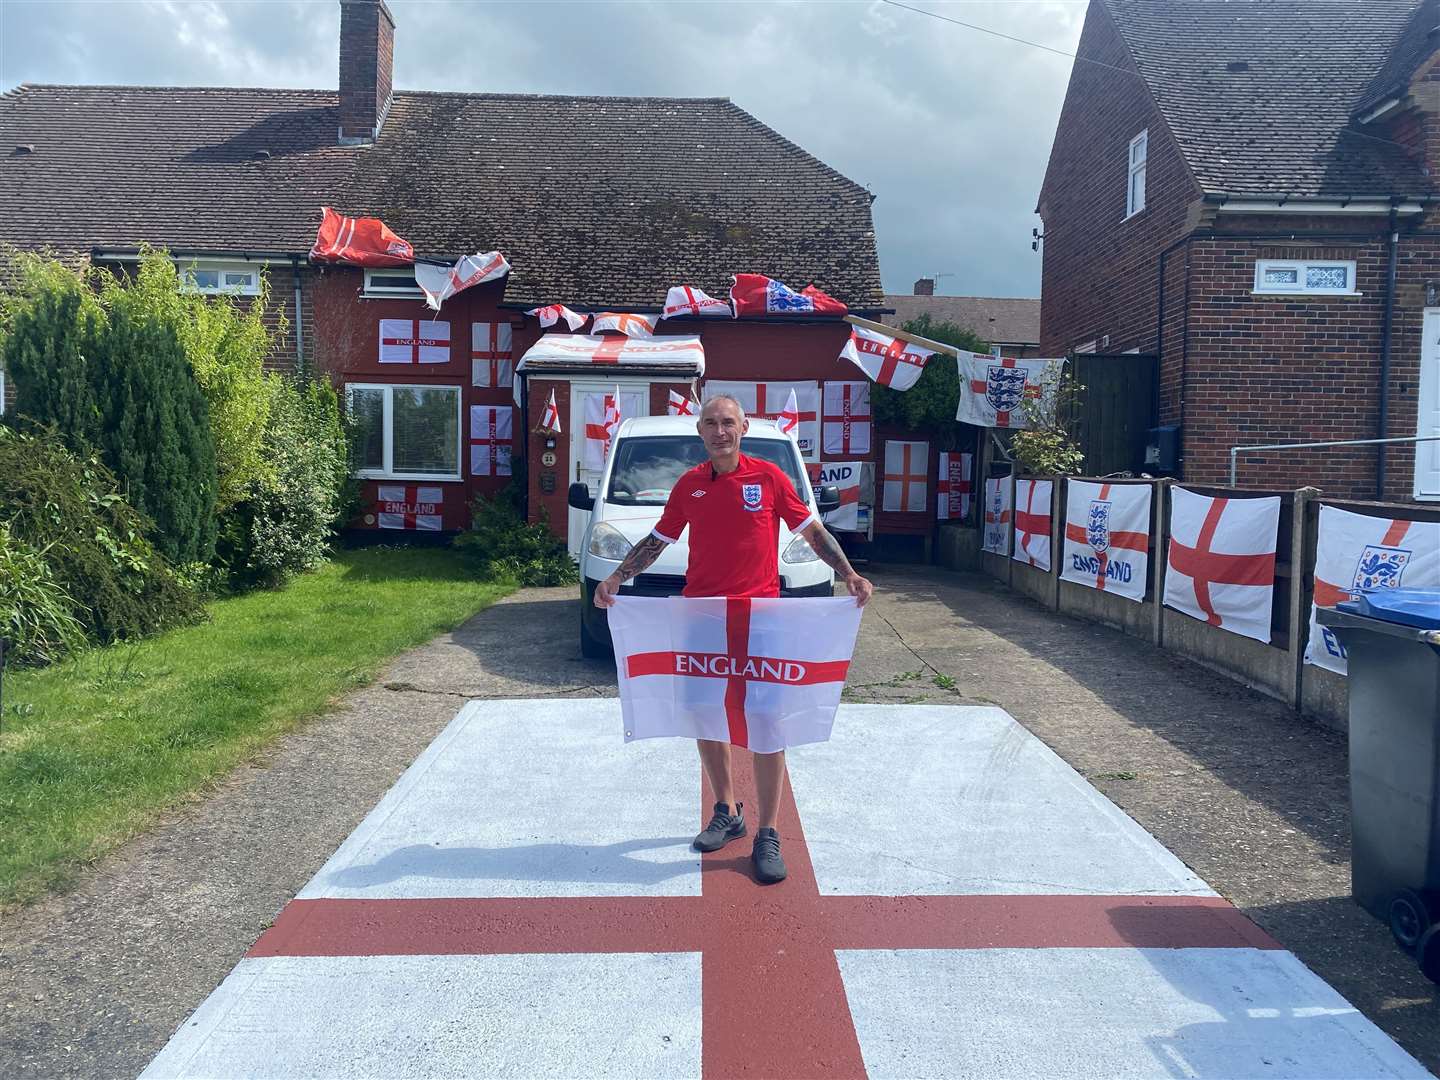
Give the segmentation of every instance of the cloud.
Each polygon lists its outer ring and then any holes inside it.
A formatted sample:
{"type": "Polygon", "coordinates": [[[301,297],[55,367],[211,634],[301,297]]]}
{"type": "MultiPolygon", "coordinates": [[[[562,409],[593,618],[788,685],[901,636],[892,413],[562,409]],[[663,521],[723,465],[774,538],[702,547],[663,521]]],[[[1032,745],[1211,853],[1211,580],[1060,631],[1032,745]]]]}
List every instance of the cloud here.
{"type": "MultiPolygon", "coordinates": [[[[958,294],[1038,295],[1039,259],[1028,246],[1035,204],[1067,79],[1069,59],[872,0],[838,3],[478,3],[459,0],[388,0],[397,22],[395,84],[403,89],[674,96],[727,96],[806,150],[872,190],[881,266],[887,292],[908,292],[915,277],[944,272],[939,291],[958,294]]],[[[0,90],[28,82],[334,87],[340,5],[324,0],[147,0],[125,3],[0,1],[0,90]]],[[[943,2],[916,0],[914,6],[1069,52],[1078,41],[1085,0],[943,2]]]]}

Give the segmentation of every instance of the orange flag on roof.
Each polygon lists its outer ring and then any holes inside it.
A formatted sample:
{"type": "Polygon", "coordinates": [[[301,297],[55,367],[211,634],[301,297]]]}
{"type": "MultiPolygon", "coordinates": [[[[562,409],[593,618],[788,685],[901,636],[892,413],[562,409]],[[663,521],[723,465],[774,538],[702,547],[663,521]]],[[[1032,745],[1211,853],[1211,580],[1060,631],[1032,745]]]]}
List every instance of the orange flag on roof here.
{"type": "Polygon", "coordinates": [[[310,254],[312,261],[340,262],[369,267],[385,267],[408,266],[414,262],[414,250],[410,243],[399,237],[377,218],[346,217],[327,207],[322,207],[322,221],[310,254]]]}

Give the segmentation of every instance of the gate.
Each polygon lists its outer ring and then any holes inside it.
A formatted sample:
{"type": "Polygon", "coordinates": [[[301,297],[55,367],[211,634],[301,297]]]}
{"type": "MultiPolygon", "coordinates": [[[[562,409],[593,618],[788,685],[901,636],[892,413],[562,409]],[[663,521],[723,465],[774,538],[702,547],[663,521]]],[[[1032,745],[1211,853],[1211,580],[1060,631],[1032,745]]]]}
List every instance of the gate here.
{"type": "Polygon", "coordinates": [[[1067,376],[1086,388],[1077,398],[1067,403],[1063,417],[1086,457],[1081,471],[1087,476],[1101,476],[1120,471],[1142,472],[1150,429],[1156,426],[1158,367],[1156,357],[1150,354],[1086,354],[1072,354],[1067,361],[1067,376]]]}

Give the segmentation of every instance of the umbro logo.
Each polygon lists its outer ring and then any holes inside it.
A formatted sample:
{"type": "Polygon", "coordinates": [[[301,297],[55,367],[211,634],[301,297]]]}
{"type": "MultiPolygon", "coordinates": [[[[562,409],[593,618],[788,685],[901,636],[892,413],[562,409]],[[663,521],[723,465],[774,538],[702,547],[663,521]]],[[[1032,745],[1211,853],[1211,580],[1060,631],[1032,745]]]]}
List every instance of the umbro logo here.
{"type": "Polygon", "coordinates": [[[692,497],[703,497],[707,492],[703,489],[697,489],[692,492],[692,497]]]}

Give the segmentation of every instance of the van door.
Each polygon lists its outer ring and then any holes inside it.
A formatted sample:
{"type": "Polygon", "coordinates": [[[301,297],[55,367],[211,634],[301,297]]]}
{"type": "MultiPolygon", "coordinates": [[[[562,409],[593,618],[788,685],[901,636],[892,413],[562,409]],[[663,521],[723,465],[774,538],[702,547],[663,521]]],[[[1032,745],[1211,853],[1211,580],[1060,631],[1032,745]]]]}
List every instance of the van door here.
{"type": "MultiPolygon", "coordinates": [[[[602,402],[605,395],[615,391],[616,382],[574,381],[571,386],[570,444],[571,448],[569,483],[584,482],[593,496],[597,495],[602,470],[589,467],[585,461],[587,402],[591,399],[602,402]]],[[[648,383],[621,383],[621,419],[649,416],[650,388],[648,383]]],[[[567,542],[571,555],[578,558],[580,545],[588,522],[589,512],[570,508],[568,512],[567,542]]]]}
{"type": "MultiPolygon", "coordinates": [[[[1418,436],[1440,436],[1440,308],[1425,309],[1423,318],[1417,432],[1418,436]]],[[[1414,493],[1417,498],[1440,500],[1440,441],[1416,443],[1414,493]]]]}

